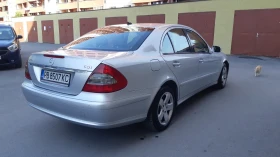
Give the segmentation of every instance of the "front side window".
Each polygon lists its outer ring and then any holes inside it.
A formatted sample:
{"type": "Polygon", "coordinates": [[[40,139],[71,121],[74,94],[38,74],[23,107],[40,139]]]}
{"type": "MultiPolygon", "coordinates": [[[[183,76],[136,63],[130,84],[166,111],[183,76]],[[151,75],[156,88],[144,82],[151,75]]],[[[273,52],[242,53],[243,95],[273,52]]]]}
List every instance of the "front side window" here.
{"type": "Polygon", "coordinates": [[[161,52],[164,54],[167,54],[174,53],[174,51],[169,37],[168,34],[166,34],[163,40],[161,52]]]}
{"type": "Polygon", "coordinates": [[[173,29],[169,31],[168,34],[172,42],[175,52],[176,53],[182,53],[191,52],[191,48],[189,44],[186,36],[182,29],[173,29]]]}
{"type": "Polygon", "coordinates": [[[154,28],[141,27],[123,26],[108,26],[106,27],[97,29],[90,32],[81,37],[65,46],[64,45],[64,49],[73,49],[90,50],[111,51],[133,51],[137,50],[146,39],[151,33],[152,32],[154,28]]]}
{"type": "Polygon", "coordinates": [[[12,28],[7,27],[3,27],[1,28],[0,26],[0,40],[11,40],[15,38],[15,35],[13,30],[12,29],[12,28]]]}
{"type": "Polygon", "coordinates": [[[195,52],[198,53],[209,53],[209,51],[208,47],[206,43],[199,35],[194,32],[187,31],[187,33],[190,39],[190,41],[193,47],[195,52]]]}

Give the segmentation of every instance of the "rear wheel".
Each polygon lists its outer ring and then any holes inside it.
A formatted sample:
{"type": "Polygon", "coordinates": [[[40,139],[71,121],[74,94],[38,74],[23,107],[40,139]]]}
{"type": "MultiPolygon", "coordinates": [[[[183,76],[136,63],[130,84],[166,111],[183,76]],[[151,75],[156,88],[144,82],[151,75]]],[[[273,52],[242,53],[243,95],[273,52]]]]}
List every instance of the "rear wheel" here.
{"type": "Polygon", "coordinates": [[[162,131],[166,129],[169,125],[173,117],[173,115],[176,105],[176,98],[173,90],[169,87],[162,87],[158,93],[157,94],[151,106],[146,122],[147,126],[154,131],[162,131]]]}
{"type": "Polygon", "coordinates": [[[226,65],[224,64],[219,77],[217,84],[216,83],[216,88],[221,89],[222,89],[226,86],[228,75],[228,69],[226,65]]]}

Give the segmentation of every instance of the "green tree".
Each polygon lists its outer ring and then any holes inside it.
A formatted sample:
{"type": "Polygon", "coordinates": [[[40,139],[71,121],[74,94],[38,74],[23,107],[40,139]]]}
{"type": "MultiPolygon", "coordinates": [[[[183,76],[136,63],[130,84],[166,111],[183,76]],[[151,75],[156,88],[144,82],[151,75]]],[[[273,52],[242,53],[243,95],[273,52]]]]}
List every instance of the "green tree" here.
{"type": "Polygon", "coordinates": [[[16,12],[15,15],[15,17],[22,17],[22,13],[20,12],[16,12]]]}

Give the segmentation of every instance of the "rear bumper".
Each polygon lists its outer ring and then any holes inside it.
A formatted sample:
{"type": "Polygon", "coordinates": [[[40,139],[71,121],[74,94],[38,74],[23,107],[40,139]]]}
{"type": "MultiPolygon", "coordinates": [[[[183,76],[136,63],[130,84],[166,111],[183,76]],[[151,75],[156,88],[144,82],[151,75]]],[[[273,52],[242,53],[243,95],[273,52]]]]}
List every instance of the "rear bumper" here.
{"type": "Polygon", "coordinates": [[[0,60],[0,66],[7,66],[16,64],[19,60],[20,61],[21,58],[19,57],[21,57],[20,52],[20,50],[18,50],[14,52],[7,52],[6,54],[0,55],[1,59],[0,60]]]}
{"type": "Polygon", "coordinates": [[[122,100],[102,102],[98,102],[94,101],[94,93],[91,101],[85,100],[80,99],[84,96],[76,95],[78,96],[71,96],[63,94],[59,94],[51,91],[36,87],[31,81],[26,80],[22,85],[22,90],[24,95],[30,106],[36,109],[53,116],[75,123],[96,128],[104,129],[118,127],[126,125],[143,121],[146,117],[151,101],[151,95],[148,94],[144,95],[143,94],[122,100]]]}

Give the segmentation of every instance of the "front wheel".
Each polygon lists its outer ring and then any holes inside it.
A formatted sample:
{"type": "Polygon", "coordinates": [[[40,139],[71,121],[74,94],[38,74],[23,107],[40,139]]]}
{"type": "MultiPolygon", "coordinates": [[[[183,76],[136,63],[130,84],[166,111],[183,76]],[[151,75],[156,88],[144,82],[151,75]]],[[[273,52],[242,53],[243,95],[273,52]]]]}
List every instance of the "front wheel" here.
{"type": "Polygon", "coordinates": [[[228,75],[228,68],[225,64],[224,62],[222,69],[217,83],[216,86],[218,89],[222,89],[226,86],[228,75]]]}
{"type": "Polygon", "coordinates": [[[151,129],[159,132],[165,130],[169,125],[172,119],[176,104],[176,98],[173,90],[169,87],[164,87],[160,89],[160,90],[157,94],[151,106],[146,122],[147,126],[151,129]]]}

